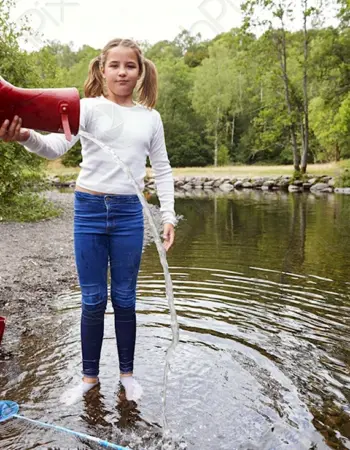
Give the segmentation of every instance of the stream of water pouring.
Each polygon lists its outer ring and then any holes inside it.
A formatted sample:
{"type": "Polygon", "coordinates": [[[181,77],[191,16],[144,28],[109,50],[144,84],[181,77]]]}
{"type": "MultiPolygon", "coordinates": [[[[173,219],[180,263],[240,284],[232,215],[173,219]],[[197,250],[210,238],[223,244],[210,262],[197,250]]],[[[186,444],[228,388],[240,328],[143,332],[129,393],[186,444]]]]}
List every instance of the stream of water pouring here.
{"type": "Polygon", "coordinates": [[[132,183],[139,198],[142,204],[147,217],[149,221],[160,259],[163,269],[166,288],[166,295],[168,302],[171,318],[172,341],[166,352],[166,356],[164,372],[162,404],[163,404],[163,423],[164,433],[167,434],[168,430],[168,426],[166,416],[166,393],[169,369],[170,367],[170,359],[179,341],[179,330],[177,316],[174,301],[172,282],[166,257],[166,252],[158,232],[154,219],[144,196],[133,177],[131,172],[127,165],[116,155],[112,148],[104,144],[87,132],[81,130],[79,134],[95,143],[103,149],[109,152],[127,175],[132,183]]]}

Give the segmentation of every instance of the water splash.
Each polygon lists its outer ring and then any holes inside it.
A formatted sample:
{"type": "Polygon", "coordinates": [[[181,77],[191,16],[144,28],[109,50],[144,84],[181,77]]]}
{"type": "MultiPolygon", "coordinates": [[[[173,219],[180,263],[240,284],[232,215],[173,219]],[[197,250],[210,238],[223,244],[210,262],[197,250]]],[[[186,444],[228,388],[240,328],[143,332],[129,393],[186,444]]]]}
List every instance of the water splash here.
{"type": "Polygon", "coordinates": [[[166,394],[170,364],[170,360],[179,341],[179,329],[174,299],[172,281],[166,257],[166,252],[158,232],[157,227],[147,202],[143,194],[140,190],[128,166],[118,157],[110,146],[104,144],[87,132],[81,130],[80,135],[90,140],[101,147],[103,150],[107,150],[113,157],[127,175],[134,187],[140,201],[141,202],[149,222],[163,269],[166,288],[166,295],[169,307],[171,319],[172,341],[167,350],[165,363],[163,383],[163,393],[162,400],[163,408],[162,413],[164,433],[167,434],[168,430],[168,425],[166,417],[166,394]]]}

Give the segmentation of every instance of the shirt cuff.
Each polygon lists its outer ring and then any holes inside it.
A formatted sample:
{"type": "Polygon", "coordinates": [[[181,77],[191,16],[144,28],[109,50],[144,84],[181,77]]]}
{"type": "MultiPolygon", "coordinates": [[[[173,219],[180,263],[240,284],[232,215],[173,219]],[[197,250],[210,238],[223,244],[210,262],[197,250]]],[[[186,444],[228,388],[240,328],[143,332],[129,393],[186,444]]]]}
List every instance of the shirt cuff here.
{"type": "Polygon", "coordinates": [[[162,221],[163,225],[164,225],[168,223],[172,224],[175,227],[177,225],[178,221],[175,215],[176,214],[174,214],[170,212],[166,212],[162,214],[162,221]]]}

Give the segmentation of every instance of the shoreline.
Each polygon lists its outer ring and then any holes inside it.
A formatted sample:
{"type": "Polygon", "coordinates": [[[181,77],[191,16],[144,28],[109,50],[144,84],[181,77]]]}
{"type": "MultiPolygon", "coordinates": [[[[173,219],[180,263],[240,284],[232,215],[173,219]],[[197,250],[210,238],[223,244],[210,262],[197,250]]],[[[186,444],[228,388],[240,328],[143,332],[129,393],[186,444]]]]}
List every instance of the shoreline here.
{"type": "MultiPolygon", "coordinates": [[[[23,310],[28,317],[37,315],[38,311],[43,312],[51,312],[51,301],[55,296],[72,289],[76,289],[78,285],[78,280],[75,263],[73,233],[74,203],[74,195],[71,191],[67,193],[48,191],[42,194],[62,210],[59,217],[31,222],[0,222],[0,230],[2,237],[0,275],[0,315],[16,317],[16,315],[23,316],[23,310]]],[[[150,227],[146,220],[144,238],[144,248],[154,241],[150,227]]],[[[159,209],[150,204],[157,228],[161,230],[161,221],[159,209]]]]}
{"type": "MultiPolygon", "coordinates": [[[[281,176],[265,176],[243,177],[174,177],[174,185],[177,190],[191,191],[193,189],[200,189],[207,190],[218,189],[224,192],[230,192],[234,190],[249,189],[268,191],[281,190],[291,192],[304,192],[337,193],[350,194],[350,187],[341,188],[336,186],[336,178],[326,175],[318,177],[310,175],[305,175],[304,180],[294,180],[290,175],[283,175],[281,176]]],[[[154,179],[149,179],[146,184],[146,188],[155,188],[155,183],[154,179]]]]}
{"type": "MultiPolygon", "coordinates": [[[[350,187],[336,187],[336,177],[325,175],[320,176],[310,175],[305,175],[302,180],[294,180],[292,176],[288,175],[281,175],[279,176],[264,176],[244,177],[228,176],[224,177],[212,176],[174,176],[174,186],[176,191],[184,191],[189,193],[194,190],[199,190],[210,191],[217,190],[228,193],[234,190],[251,189],[255,190],[270,191],[280,190],[292,193],[304,192],[350,194],[350,187]]],[[[62,180],[58,177],[49,177],[48,181],[51,186],[58,188],[75,188],[75,179],[62,180]]],[[[151,193],[155,191],[156,187],[154,176],[145,179],[145,189],[151,193]]]]}

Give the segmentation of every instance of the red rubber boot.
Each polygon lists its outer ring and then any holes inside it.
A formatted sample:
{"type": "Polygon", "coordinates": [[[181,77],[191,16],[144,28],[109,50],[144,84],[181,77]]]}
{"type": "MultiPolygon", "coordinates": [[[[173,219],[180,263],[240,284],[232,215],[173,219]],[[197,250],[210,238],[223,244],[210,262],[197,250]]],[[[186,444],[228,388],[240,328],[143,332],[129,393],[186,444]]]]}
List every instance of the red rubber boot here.
{"type": "Polygon", "coordinates": [[[2,338],[4,333],[5,327],[5,323],[6,321],[4,317],[0,317],[0,346],[1,344],[2,338]]]}
{"type": "Polygon", "coordinates": [[[22,119],[22,127],[39,131],[58,133],[64,133],[68,141],[71,141],[72,135],[77,135],[79,130],[80,108],[80,99],[78,90],[73,88],[34,89],[18,88],[5,81],[0,75],[0,126],[7,119],[11,122],[16,114],[22,119]]]}

